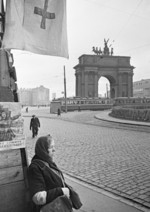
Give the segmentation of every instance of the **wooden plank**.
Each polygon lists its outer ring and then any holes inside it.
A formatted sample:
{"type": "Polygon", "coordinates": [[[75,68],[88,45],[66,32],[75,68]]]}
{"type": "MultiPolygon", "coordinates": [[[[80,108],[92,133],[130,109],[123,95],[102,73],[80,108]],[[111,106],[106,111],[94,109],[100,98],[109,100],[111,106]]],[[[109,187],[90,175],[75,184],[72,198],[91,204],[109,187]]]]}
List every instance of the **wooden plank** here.
{"type": "Polygon", "coordinates": [[[0,185],[7,184],[8,184],[9,187],[9,184],[8,183],[16,182],[24,179],[22,166],[15,166],[17,167],[12,167],[0,169],[0,185]]]}
{"type": "Polygon", "coordinates": [[[21,160],[20,149],[14,149],[16,150],[12,150],[4,151],[0,152],[0,169],[6,167],[17,166],[22,164],[21,160]]]}
{"type": "Polygon", "coordinates": [[[12,212],[29,212],[30,210],[28,186],[27,173],[28,162],[25,148],[20,148],[22,149],[9,150],[0,152],[0,199],[1,197],[0,204],[0,211],[5,212],[11,211],[12,212]]]}
{"type": "Polygon", "coordinates": [[[8,211],[15,212],[29,212],[29,203],[27,201],[27,191],[25,187],[24,181],[22,181],[18,182],[9,184],[9,186],[6,185],[0,186],[0,198],[1,196],[0,205],[0,211],[3,212],[10,212],[8,211]]]}

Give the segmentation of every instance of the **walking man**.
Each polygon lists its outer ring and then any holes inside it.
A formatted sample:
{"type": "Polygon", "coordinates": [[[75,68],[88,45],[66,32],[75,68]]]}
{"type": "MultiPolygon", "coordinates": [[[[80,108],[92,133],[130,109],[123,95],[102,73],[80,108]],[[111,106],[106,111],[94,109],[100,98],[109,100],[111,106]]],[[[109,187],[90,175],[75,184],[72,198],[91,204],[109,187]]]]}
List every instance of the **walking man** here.
{"type": "Polygon", "coordinates": [[[30,122],[30,130],[32,130],[32,138],[33,138],[38,135],[38,129],[40,126],[40,122],[38,118],[39,117],[37,117],[34,115],[33,115],[30,122]]]}

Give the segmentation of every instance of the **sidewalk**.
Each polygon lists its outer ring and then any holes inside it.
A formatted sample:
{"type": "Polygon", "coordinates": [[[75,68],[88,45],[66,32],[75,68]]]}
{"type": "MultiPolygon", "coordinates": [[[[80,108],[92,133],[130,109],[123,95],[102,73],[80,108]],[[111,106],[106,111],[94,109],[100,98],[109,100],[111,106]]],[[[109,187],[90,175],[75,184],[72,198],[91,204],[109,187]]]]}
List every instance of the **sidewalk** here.
{"type": "Polygon", "coordinates": [[[140,212],[142,211],[149,212],[150,210],[142,208],[141,206],[139,207],[128,201],[119,197],[116,197],[109,193],[97,188],[90,185],[84,183],[73,178],[68,177],[70,176],[65,175],[66,182],[72,186],[74,187],[74,188],[79,194],[83,204],[83,206],[77,211],[82,212],[140,212]]]}
{"type": "Polygon", "coordinates": [[[121,119],[109,116],[110,111],[106,110],[108,111],[104,111],[99,113],[95,115],[95,118],[102,120],[111,122],[120,123],[134,125],[142,126],[146,126],[150,127],[150,122],[133,121],[131,120],[121,119]]]}

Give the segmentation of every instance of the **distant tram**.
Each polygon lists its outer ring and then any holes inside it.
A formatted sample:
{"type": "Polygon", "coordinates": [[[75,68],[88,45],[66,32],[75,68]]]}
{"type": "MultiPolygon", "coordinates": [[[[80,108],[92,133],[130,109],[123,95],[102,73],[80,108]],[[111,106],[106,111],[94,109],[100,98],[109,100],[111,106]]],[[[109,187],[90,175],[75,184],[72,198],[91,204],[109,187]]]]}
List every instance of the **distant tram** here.
{"type": "Polygon", "coordinates": [[[52,101],[50,105],[50,113],[57,113],[59,107],[63,113],[64,112],[65,112],[67,106],[67,111],[72,111],[79,110],[77,111],[84,110],[101,110],[110,109],[112,107],[113,103],[114,102],[110,99],[106,98],[87,98],[73,97],[71,98],[67,98],[65,101],[65,98],[59,98],[52,101]]]}

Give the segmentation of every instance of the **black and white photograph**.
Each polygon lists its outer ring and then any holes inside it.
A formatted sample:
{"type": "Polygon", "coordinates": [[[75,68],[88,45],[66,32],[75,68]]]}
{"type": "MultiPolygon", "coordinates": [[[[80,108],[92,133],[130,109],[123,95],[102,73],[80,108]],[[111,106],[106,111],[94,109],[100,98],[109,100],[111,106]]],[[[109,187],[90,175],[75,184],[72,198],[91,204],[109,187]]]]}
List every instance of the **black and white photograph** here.
{"type": "Polygon", "coordinates": [[[150,0],[0,0],[0,200],[0,212],[126,212],[150,212],[150,79],[150,0]]]}

